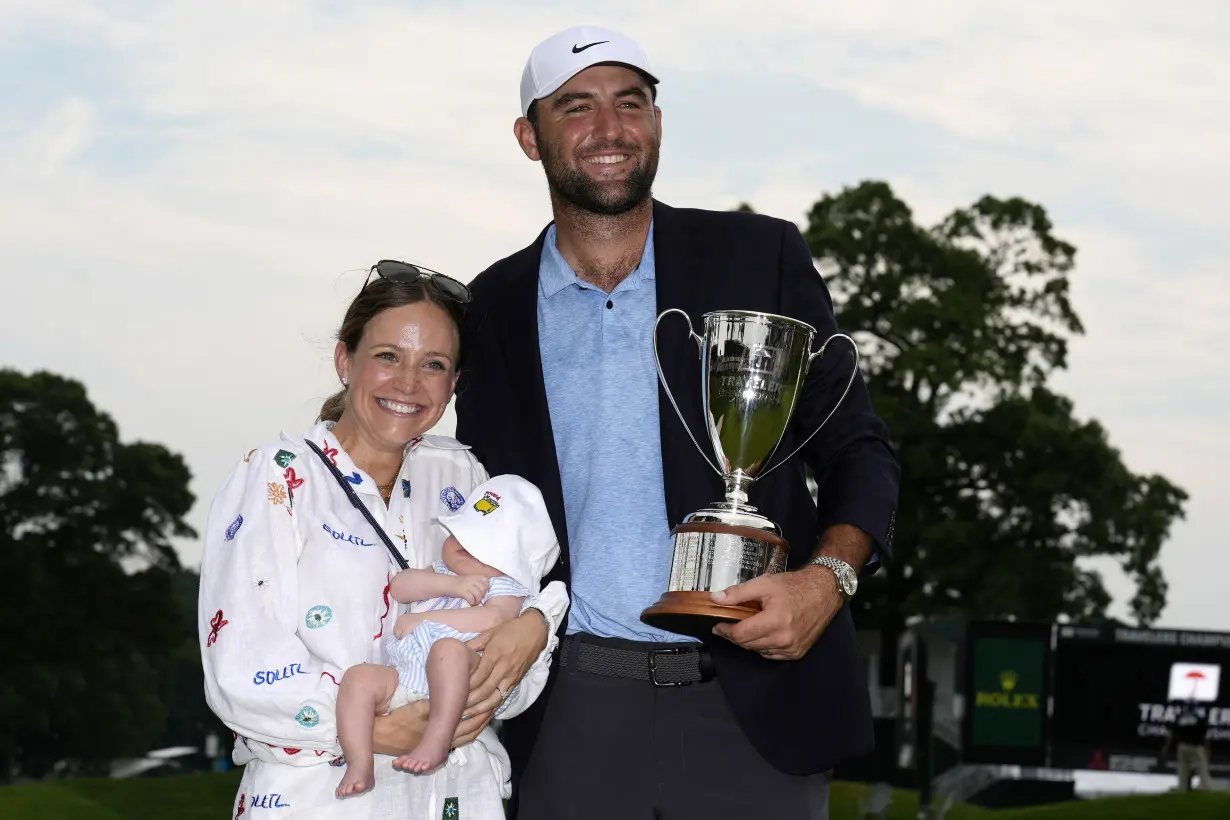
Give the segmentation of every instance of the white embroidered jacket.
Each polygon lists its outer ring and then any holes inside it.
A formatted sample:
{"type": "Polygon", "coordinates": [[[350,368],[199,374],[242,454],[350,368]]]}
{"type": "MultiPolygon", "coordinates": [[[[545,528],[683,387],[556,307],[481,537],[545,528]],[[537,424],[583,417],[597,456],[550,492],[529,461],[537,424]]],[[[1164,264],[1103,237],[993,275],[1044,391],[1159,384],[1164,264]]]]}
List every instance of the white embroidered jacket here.
{"type": "MultiPolygon", "coordinates": [[[[388,583],[399,568],[364,516],[354,507],[320,457],[304,444],[305,436],[317,444],[336,465],[412,568],[428,567],[439,558],[447,532],[435,519],[453,511],[488,474],[464,445],[449,437],[425,436],[409,445],[387,510],[372,479],[356,467],[331,434],[332,424],[325,421],[298,438],[283,434],[279,440],[248,452],[231,472],[212,504],[204,537],[198,616],[207,703],[237,735],[233,761],[241,765],[253,759],[298,766],[331,762],[341,755],[333,711],[339,682],[348,667],[362,662],[385,663],[384,643],[398,614],[408,608],[388,598],[388,583]]],[[[554,582],[524,604],[542,610],[551,625],[547,646],[526,675],[503,716],[506,720],[524,711],[542,691],[557,641],[555,631],[570,602],[563,584],[554,582]]],[[[477,740],[507,767],[507,757],[490,725],[477,740]]]]}

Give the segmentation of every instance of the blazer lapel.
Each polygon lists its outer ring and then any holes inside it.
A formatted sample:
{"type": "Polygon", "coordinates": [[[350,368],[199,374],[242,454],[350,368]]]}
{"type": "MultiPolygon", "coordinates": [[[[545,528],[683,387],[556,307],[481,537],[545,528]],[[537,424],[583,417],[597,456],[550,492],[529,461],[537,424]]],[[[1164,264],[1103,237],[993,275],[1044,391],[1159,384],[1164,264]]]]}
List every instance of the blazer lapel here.
{"type": "MultiPolygon", "coordinates": [[[[659,379],[659,416],[663,463],[663,477],[669,523],[673,527],[698,506],[695,499],[708,490],[687,481],[701,470],[720,484],[717,474],[703,462],[697,444],[713,459],[701,398],[701,360],[698,345],[689,337],[682,316],[674,314],[662,319],[657,331],[657,349],[660,365],[679,410],[678,415],[659,379]],[[696,440],[696,445],[689,436],[688,428],[696,440]],[[686,421],[686,430],[679,415],[686,421]]],[[[692,239],[678,211],[654,200],[654,240],[657,310],[659,315],[672,308],[682,310],[687,314],[695,332],[704,333],[697,303],[696,290],[700,283],[699,256],[692,247],[692,239]]],[[[720,495],[708,500],[721,500],[720,495]]]]}
{"type": "Polygon", "coordinates": [[[547,228],[544,228],[534,243],[516,256],[516,267],[506,287],[503,309],[495,312],[499,322],[497,333],[506,367],[507,382],[511,398],[510,409],[520,421],[515,432],[524,442],[534,474],[526,477],[534,482],[542,493],[557,534],[562,551],[567,552],[567,528],[560,475],[543,375],[537,319],[540,259],[547,228]]]}
{"type": "MultiPolygon", "coordinates": [[[[563,551],[567,553],[567,528],[560,475],[543,375],[537,319],[538,273],[546,227],[532,245],[518,253],[515,270],[502,294],[507,303],[495,315],[499,317],[498,335],[505,363],[518,362],[518,368],[507,368],[511,406],[520,422],[517,434],[524,439],[535,474],[527,477],[537,484],[544,497],[563,551]]],[[[721,480],[703,458],[684,427],[659,379],[659,423],[663,461],[663,477],[668,517],[672,527],[705,502],[721,500],[721,480]],[[694,478],[700,473],[711,478],[700,487],[694,478]]],[[[693,250],[691,237],[678,211],[654,200],[655,291],[658,314],[673,307],[684,311],[698,334],[703,331],[695,290],[700,284],[699,255],[693,250]]],[[[676,314],[663,318],[657,332],[659,361],[678,408],[700,447],[713,459],[701,401],[701,364],[699,348],[688,335],[682,318],[676,314]]]]}

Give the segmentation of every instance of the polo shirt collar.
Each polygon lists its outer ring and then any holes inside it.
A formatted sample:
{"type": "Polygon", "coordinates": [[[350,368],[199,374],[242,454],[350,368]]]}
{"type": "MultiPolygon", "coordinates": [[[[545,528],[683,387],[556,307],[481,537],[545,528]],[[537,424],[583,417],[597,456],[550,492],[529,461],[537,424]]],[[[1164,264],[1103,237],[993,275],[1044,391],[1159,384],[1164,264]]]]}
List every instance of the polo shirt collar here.
{"type": "MultiPolygon", "coordinates": [[[[540,290],[543,296],[549,298],[570,286],[576,286],[582,288],[593,288],[590,284],[580,279],[559,251],[556,242],[556,227],[553,222],[548,228],[544,239],[539,274],[540,290]]],[[[618,286],[624,289],[636,288],[642,282],[652,282],[657,277],[652,253],[654,232],[654,225],[652,220],[640,262],[637,268],[618,286]]]]}

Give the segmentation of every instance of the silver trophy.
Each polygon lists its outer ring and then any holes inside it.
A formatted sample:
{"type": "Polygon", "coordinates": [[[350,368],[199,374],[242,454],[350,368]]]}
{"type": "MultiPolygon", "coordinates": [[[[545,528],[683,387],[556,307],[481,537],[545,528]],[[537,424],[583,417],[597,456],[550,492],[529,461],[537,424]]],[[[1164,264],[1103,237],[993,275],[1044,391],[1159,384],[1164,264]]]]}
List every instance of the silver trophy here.
{"type": "Polygon", "coordinates": [[[850,336],[835,333],[814,353],[811,349],[816,330],[804,322],[773,314],[728,310],[704,314],[704,336],[697,335],[686,312],[673,308],[658,315],[653,332],[655,360],[661,382],[689,437],[725,483],[726,498],[689,515],[672,532],[674,547],[668,588],[656,603],[643,611],[640,619],[651,626],[699,638],[710,633],[714,623],[739,621],[758,612],[756,604],[725,606],[711,602],[711,594],[767,573],[785,569],[788,547],[779,526],[748,504],[748,488],[799,451],[828,422],[844,400],[858,372],[858,350],[850,336]],[[839,400],[818,427],[795,450],[772,467],[765,469],[789,426],[803,382],[813,362],[824,354],[830,341],[840,337],[849,342],[854,351],[854,367],[839,400]],[[658,353],[658,325],[670,314],[679,313],[688,323],[690,336],[699,345],[702,401],[709,438],[718,463],[713,461],[685,422],[664,375],[658,353]]]}

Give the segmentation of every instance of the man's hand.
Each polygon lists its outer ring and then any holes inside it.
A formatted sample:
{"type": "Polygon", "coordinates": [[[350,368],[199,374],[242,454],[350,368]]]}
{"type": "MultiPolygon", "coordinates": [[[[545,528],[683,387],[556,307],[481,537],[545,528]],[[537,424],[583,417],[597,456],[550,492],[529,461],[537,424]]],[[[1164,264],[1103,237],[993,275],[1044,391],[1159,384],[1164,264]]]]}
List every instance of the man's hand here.
{"type": "Polygon", "coordinates": [[[712,595],[713,602],[723,606],[758,601],[762,608],[760,612],[736,624],[718,624],[713,629],[714,634],[772,660],[797,660],[807,652],[824,631],[844,603],[832,571],[823,566],[809,565],[796,570],[760,576],[712,595]]]}
{"type": "Polygon", "coordinates": [[[472,606],[478,606],[490,587],[490,578],[478,575],[458,575],[452,577],[450,586],[452,595],[465,600],[472,606]]]}
{"type": "Polygon", "coordinates": [[[477,737],[493,716],[494,712],[526,673],[547,645],[547,630],[545,620],[536,613],[527,610],[524,614],[480,635],[468,642],[468,646],[482,654],[470,680],[470,693],[465,709],[466,717],[460,723],[455,741],[459,745],[477,737]]]}

